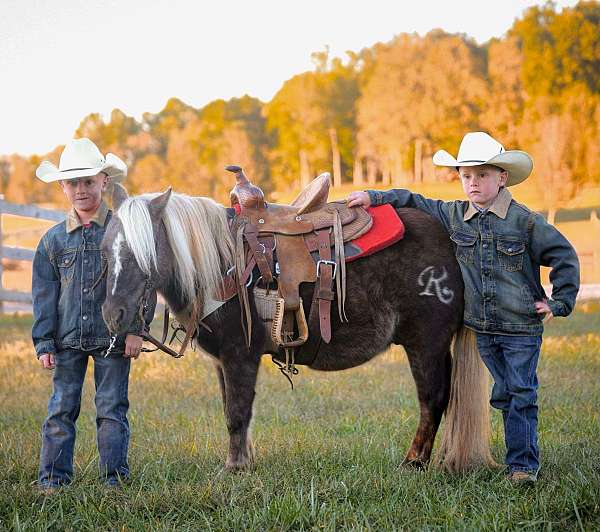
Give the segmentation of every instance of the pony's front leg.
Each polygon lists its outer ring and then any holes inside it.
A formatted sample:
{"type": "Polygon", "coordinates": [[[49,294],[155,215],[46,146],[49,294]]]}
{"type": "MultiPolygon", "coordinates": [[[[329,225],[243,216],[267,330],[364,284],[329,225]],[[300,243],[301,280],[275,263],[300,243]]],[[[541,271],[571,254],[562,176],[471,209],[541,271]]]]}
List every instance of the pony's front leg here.
{"type": "Polygon", "coordinates": [[[244,356],[236,357],[232,360],[227,357],[223,357],[221,365],[224,379],[224,392],[226,421],[230,439],[229,450],[225,466],[229,470],[237,470],[246,468],[253,460],[253,449],[250,432],[250,425],[252,417],[252,410],[255,393],[255,388],[260,360],[260,357],[256,358],[246,352],[244,356]]]}

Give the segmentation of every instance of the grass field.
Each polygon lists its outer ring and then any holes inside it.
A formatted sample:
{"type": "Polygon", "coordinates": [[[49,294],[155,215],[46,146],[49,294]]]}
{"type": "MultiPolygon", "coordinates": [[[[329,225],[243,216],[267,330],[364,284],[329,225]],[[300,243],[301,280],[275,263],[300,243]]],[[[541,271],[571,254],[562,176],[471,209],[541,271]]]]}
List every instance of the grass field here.
{"type": "MultiPolygon", "coordinates": [[[[51,375],[37,366],[28,337],[31,318],[27,316],[2,317],[0,326],[0,529],[29,530],[290,530],[491,529],[598,530],[600,520],[600,300],[581,304],[572,318],[549,322],[540,363],[540,437],[543,469],[537,486],[516,488],[508,484],[500,471],[485,470],[457,477],[431,469],[420,473],[399,466],[417,425],[417,413],[413,382],[402,349],[391,350],[368,365],[344,372],[324,374],[302,369],[293,391],[268,361],[262,365],[255,406],[254,439],[257,455],[255,467],[241,474],[222,473],[227,439],[218,386],[210,362],[197,352],[176,361],[163,354],[148,354],[133,363],[130,388],[132,437],[130,451],[132,482],[121,491],[105,490],[97,480],[92,380],[88,374],[76,447],[76,483],[45,500],[34,489],[40,441],[40,429],[51,388],[51,375]]],[[[503,446],[499,416],[493,415],[493,453],[501,461],[503,446]]]]}

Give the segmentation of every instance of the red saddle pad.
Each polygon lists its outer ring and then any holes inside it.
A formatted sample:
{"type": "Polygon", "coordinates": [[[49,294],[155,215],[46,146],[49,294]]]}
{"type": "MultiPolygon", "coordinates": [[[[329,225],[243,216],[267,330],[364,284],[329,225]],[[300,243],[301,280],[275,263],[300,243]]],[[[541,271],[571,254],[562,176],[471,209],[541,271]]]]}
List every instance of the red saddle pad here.
{"type": "Polygon", "coordinates": [[[397,242],[403,238],[405,231],[405,226],[394,208],[388,204],[379,206],[366,208],[373,219],[373,224],[370,230],[360,237],[345,244],[345,248],[346,262],[350,262],[359,258],[371,255],[397,242]]]}

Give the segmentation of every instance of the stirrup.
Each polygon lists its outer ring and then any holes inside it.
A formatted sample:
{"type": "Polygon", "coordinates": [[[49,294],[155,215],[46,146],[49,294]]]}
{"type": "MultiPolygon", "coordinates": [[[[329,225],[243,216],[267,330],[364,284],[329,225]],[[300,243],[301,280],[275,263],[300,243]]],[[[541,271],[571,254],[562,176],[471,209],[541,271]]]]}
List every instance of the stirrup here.
{"type": "Polygon", "coordinates": [[[299,308],[294,311],[294,317],[298,327],[298,337],[294,339],[283,338],[283,325],[285,312],[285,300],[282,298],[277,298],[275,313],[271,330],[271,335],[272,339],[276,345],[285,348],[296,347],[304,344],[308,338],[308,327],[303,308],[302,299],[300,298],[299,308]]]}

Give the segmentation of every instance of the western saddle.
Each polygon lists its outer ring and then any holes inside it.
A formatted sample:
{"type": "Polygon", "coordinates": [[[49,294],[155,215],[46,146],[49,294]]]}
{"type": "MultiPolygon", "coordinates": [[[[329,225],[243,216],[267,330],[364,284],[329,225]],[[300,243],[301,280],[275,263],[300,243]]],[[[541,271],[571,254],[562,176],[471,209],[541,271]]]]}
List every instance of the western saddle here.
{"type": "Polygon", "coordinates": [[[343,321],[347,321],[345,314],[345,266],[344,243],[359,237],[370,229],[372,224],[371,216],[362,208],[348,208],[344,202],[327,202],[330,183],[329,174],[325,173],[314,179],[289,206],[265,202],[263,190],[251,183],[240,166],[228,166],[226,170],[235,173],[237,182],[231,193],[231,204],[239,212],[232,226],[235,241],[236,253],[234,276],[244,315],[242,322],[246,330],[247,342],[251,340],[251,323],[247,289],[252,283],[252,270],[257,266],[260,273],[259,279],[255,284],[254,293],[257,306],[267,300],[271,302],[272,323],[270,336],[271,348],[277,351],[280,347],[285,350],[288,369],[293,368],[294,351],[307,341],[309,329],[299,293],[300,283],[315,283],[309,321],[314,332],[319,329],[322,341],[329,343],[331,339],[330,309],[334,296],[333,282],[336,281],[339,317],[343,321]]]}

